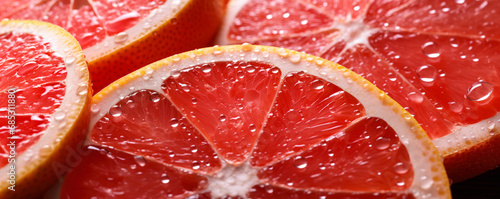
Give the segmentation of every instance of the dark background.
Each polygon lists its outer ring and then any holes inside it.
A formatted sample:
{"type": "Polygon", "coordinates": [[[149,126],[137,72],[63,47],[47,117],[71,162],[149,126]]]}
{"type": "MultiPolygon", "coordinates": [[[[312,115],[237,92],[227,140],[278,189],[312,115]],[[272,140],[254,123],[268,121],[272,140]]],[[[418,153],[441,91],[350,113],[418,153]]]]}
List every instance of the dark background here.
{"type": "Polygon", "coordinates": [[[456,183],[451,186],[452,196],[453,194],[453,199],[500,199],[500,167],[482,174],[476,177],[462,182],[456,183]]]}

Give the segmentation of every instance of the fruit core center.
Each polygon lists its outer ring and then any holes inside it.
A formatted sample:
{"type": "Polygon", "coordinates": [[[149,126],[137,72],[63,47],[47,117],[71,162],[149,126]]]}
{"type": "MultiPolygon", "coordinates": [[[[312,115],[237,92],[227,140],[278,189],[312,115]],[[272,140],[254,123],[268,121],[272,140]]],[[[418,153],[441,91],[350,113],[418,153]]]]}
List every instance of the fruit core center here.
{"type": "Polygon", "coordinates": [[[364,44],[367,46],[369,46],[368,38],[374,33],[377,31],[377,30],[370,27],[365,24],[362,20],[363,19],[358,19],[356,20],[349,20],[345,22],[337,22],[334,28],[338,29],[340,33],[340,38],[346,42],[346,49],[350,48],[358,44],[364,44]]]}
{"type": "Polygon", "coordinates": [[[240,166],[227,165],[214,176],[209,178],[208,190],[210,190],[212,198],[222,198],[226,196],[238,197],[246,198],[246,193],[248,193],[253,186],[259,184],[257,176],[257,170],[253,168],[247,163],[240,166]]]}

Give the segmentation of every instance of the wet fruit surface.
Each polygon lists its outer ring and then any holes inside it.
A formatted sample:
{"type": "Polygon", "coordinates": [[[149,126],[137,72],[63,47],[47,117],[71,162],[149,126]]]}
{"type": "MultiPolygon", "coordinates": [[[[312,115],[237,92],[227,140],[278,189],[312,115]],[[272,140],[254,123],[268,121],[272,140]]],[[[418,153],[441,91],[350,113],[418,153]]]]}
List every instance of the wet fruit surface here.
{"type": "Polygon", "coordinates": [[[0,121],[2,124],[0,131],[0,143],[3,147],[0,148],[0,168],[7,164],[10,149],[4,147],[12,141],[11,137],[15,134],[16,146],[16,152],[20,154],[37,142],[39,138],[43,135],[43,131],[48,127],[50,121],[58,118],[52,118],[52,115],[61,103],[65,93],[66,88],[65,81],[67,72],[63,59],[51,49],[51,45],[41,37],[27,33],[10,32],[8,33],[0,33],[0,72],[3,76],[0,80],[0,104],[2,108],[0,111],[0,121]],[[9,119],[8,110],[15,112],[15,118],[16,126],[15,130],[12,134],[7,126],[9,119]],[[8,100],[15,100],[14,106],[8,109],[8,100]],[[8,94],[13,94],[15,98],[9,98],[8,94]]]}
{"type": "Polygon", "coordinates": [[[137,197],[150,197],[157,193],[170,194],[169,197],[184,197],[189,194],[196,198],[241,197],[261,198],[266,197],[299,197],[316,196],[322,198],[354,196],[349,192],[363,192],[359,197],[380,197],[413,198],[408,189],[413,186],[415,173],[407,150],[392,127],[380,118],[367,116],[364,106],[354,96],[326,80],[304,72],[288,72],[284,75],[281,68],[265,62],[223,61],[189,67],[179,70],[173,70],[161,85],[162,92],[150,90],[139,90],[125,96],[107,110],[106,114],[96,122],[89,137],[96,146],[90,146],[91,154],[84,157],[82,164],[69,174],[63,185],[62,197],[79,197],[90,194],[111,197],[118,197],[129,192],[126,187],[135,187],[147,186],[149,190],[158,190],[137,197]],[[77,188],[82,183],[92,191],[77,188]],[[100,173],[89,178],[87,173],[100,173]]]}

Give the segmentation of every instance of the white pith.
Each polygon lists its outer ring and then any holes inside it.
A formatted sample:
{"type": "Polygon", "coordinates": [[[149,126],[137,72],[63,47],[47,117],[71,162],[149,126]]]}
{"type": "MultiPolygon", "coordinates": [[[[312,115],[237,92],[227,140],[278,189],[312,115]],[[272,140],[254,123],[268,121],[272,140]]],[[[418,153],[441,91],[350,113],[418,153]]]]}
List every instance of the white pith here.
{"type": "Polygon", "coordinates": [[[112,36],[108,36],[103,40],[99,43],[85,49],[84,48],[84,52],[89,62],[104,56],[118,49],[128,45],[132,43],[138,39],[152,32],[158,28],[158,26],[175,17],[178,11],[182,10],[187,4],[191,0],[167,0],[164,4],[153,10],[150,13],[147,17],[136,24],[132,27],[122,32],[129,36],[126,41],[118,43],[114,42],[116,35],[112,36]]]}
{"type": "MultiPolygon", "coordinates": [[[[161,83],[173,72],[197,65],[219,61],[262,61],[278,67],[282,70],[282,77],[291,72],[303,71],[331,82],[356,97],[365,107],[367,116],[378,117],[386,121],[396,132],[408,151],[414,172],[414,181],[411,186],[406,192],[410,192],[418,198],[438,198],[447,197],[438,194],[438,188],[448,189],[448,182],[443,179],[439,181],[432,181],[433,187],[423,186],[429,183],[429,179],[444,174],[444,169],[438,160],[439,156],[432,153],[433,146],[426,146],[422,141],[428,137],[417,138],[417,134],[424,135],[423,131],[412,117],[403,117],[410,114],[385,95],[380,96],[380,90],[376,89],[369,83],[346,69],[337,69],[338,65],[319,58],[278,48],[270,48],[269,52],[264,47],[246,45],[246,47],[220,47],[212,53],[206,53],[202,50],[180,54],[147,66],[131,74],[126,78],[117,81],[106,88],[95,96],[98,100],[93,102],[95,112],[91,118],[90,129],[94,126],[96,122],[108,112],[109,108],[128,95],[138,90],[145,89],[153,90],[164,94],[161,88],[161,83]],[[432,163],[429,159],[436,159],[432,163]]],[[[237,175],[251,179],[255,179],[253,175],[248,176],[248,170],[241,168],[222,169],[220,176],[229,176],[236,171],[246,171],[237,175]]],[[[237,190],[237,195],[244,197],[248,189],[237,190]]],[[[216,189],[213,184],[208,186],[212,189],[216,189]]],[[[245,184],[241,184],[241,187],[250,187],[245,184]]],[[[212,178],[212,183],[218,181],[212,178]]]]}
{"type": "MultiPolygon", "coordinates": [[[[497,113],[496,115],[490,118],[486,119],[474,124],[466,125],[456,126],[450,134],[442,137],[433,139],[433,143],[436,147],[442,156],[449,155],[468,148],[477,144],[485,141],[499,134],[500,134],[500,113],[497,113]]],[[[372,48],[368,41],[369,36],[381,29],[368,27],[363,22],[363,17],[353,20],[348,16],[344,23],[334,19],[336,22],[332,28],[339,30],[340,34],[338,38],[333,43],[343,40],[347,42],[343,52],[359,44],[363,44],[367,47],[372,48]]],[[[221,31],[217,34],[216,44],[227,45],[234,44],[234,41],[228,40],[229,31],[234,19],[240,11],[249,0],[231,0],[228,6],[227,13],[224,19],[221,31]]],[[[391,15],[391,14],[407,7],[416,0],[411,0],[392,10],[388,11],[387,15],[391,15]]],[[[399,26],[394,28],[399,31],[399,26]]],[[[408,81],[404,78],[401,78],[405,81],[408,81]]]]}
{"type": "MultiPolygon", "coordinates": [[[[63,98],[60,107],[56,109],[52,115],[62,112],[66,116],[61,120],[52,119],[48,127],[40,138],[36,143],[21,154],[16,154],[16,176],[21,177],[30,172],[35,172],[36,167],[55,150],[67,150],[61,148],[60,141],[65,137],[67,132],[73,127],[80,114],[83,110],[85,103],[87,103],[87,94],[83,92],[90,92],[88,71],[83,54],[76,40],[62,29],[53,25],[46,25],[42,26],[34,25],[33,22],[14,22],[6,26],[0,26],[0,34],[13,31],[18,32],[22,32],[42,36],[44,40],[49,42],[53,50],[65,60],[74,58],[74,62],[66,64],[67,74],[65,81],[66,90],[63,98]],[[80,96],[77,92],[82,92],[80,96]]],[[[5,179],[8,178],[7,172],[9,164],[0,169],[1,180],[0,187],[7,189],[8,183],[5,179]]],[[[88,129],[81,129],[82,133],[88,129]]],[[[22,178],[17,178],[17,180],[21,180],[22,178]]]]}

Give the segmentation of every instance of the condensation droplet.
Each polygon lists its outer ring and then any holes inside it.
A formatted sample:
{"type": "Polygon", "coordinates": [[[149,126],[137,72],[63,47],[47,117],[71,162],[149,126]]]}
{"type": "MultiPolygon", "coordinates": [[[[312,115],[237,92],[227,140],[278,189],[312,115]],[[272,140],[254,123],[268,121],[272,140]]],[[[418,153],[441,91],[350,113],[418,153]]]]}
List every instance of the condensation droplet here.
{"type": "Polygon", "coordinates": [[[192,100],[191,101],[193,105],[196,104],[197,104],[197,99],[196,98],[192,98],[192,100]]]}
{"type": "Polygon", "coordinates": [[[170,182],[170,179],[168,175],[166,174],[162,174],[161,177],[161,182],[164,184],[166,184],[170,182]]]}
{"type": "Polygon", "coordinates": [[[211,70],[211,66],[209,64],[205,64],[201,66],[201,68],[202,72],[207,73],[209,73],[211,70]]]}
{"type": "Polygon", "coordinates": [[[143,156],[137,155],[133,157],[135,158],[134,159],[138,165],[142,167],[146,165],[146,160],[143,156]]]}
{"type": "Polygon", "coordinates": [[[461,4],[465,3],[465,0],[455,0],[455,1],[457,4],[461,4]]]}
{"type": "Polygon", "coordinates": [[[410,168],[410,165],[408,163],[400,162],[398,163],[396,163],[393,168],[396,173],[399,174],[403,174],[407,173],[410,168]]]}
{"type": "Polygon", "coordinates": [[[307,167],[307,160],[304,158],[300,156],[298,156],[294,159],[293,164],[296,168],[303,169],[307,167]]]}
{"type": "Polygon", "coordinates": [[[290,55],[289,60],[293,63],[299,63],[301,59],[301,55],[299,54],[295,54],[291,56],[290,55]]]}
{"type": "Polygon", "coordinates": [[[382,137],[378,137],[380,138],[377,138],[374,144],[375,147],[380,150],[384,150],[388,148],[389,148],[390,144],[391,144],[391,140],[388,138],[382,137]]]}
{"type": "Polygon", "coordinates": [[[160,96],[158,93],[155,93],[151,94],[149,98],[150,98],[150,101],[155,102],[159,102],[161,97],[160,96]]]}
{"type": "Polygon", "coordinates": [[[471,101],[483,101],[489,98],[493,92],[495,86],[488,82],[480,81],[479,81],[480,82],[473,83],[468,89],[466,95],[467,99],[471,101]]]}
{"type": "Polygon", "coordinates": [[[441,51],[440,47],[437,43],[431,42],[426,42],[422,47],[422,51],[427,57],[432,58],[436,58],[440,56],[441,55],[441,51]]]}
{"type": "Polygon", "coordinates": [[[92,111],[90,112],[97,113],[100,109],[100,107],[96,104],[92,104],[90,110],[92,111]]]}
{"type": "Polygon", "coordinates": [[[276,74],[280,71],[279,68],[275,67],[274,67],[270,69],[270,72],[274,74],[276,74]]]}
{"type": "Polygon", "coordinates": [[[118,117],[122,115],[122,110],[119,106],[115,105],[109,109],[109,114],[114,117],[118,117]]]}
{"type": "Polygon", "coordinates": [[[432,179],[427,177],[428,176],[422,176],[421,178],[421,182],[420,187],[423,189],[427,189],[431,188],[433,184],[433,180],[432,179]]]}
{"type": "Polygon", "coordinates": [[[175,127],[174,128],[178,126],[179,125],[179,121],[175,118],[171,119],[170,123],[171,127],[175,127]]]}
{"type": "Polygon", "coordinates": [[[222,115],[219,116],[219,120],[223,122],[226,121],[226,116],[222,114],[222,115]]]}
{"type": "Polygon", "coordinates": [[[124,32],[122,32],[118,33],[116,36],[115,34],[114,41],[117,44],[125,43],[123,42],[127,41],[129,36],[128,33],[124,32]]]}
{"type": "Polygon", "coordinates": [[[52,151],[52,147],[51,149],[50,145],[44,145],[41,149],[40,147],[39,154],[39,155],[43,157],[49,155],[52,151]]]}
{"type": "Polygon", "coordinates": [[[58,121],[59,121],[65,118],[66,114],[62,111],[58,111],[54,113],[54,119],[58,121]]]}
{"type": "Polygon", "coordinates": [[[196,170],[200,168],[200,163],[196,161],[194,161],[192,165],[192,168],[196,170]]]}
{"type": "Polygon", "coordinates": [[[77,95],[78,95],[82,96],[87,94],[88,92],[88,86],[84,84],[80,85],[77,87],[77,95]]]}
{"type": "Polygon", "coordinates": [[[319,80],[316,80],[311,83],[312,88],[316,90],[320,90],[324,88],[324,82],[323,82],[319,80]]]}
{"type": "Polygon", "coordinates": [[[195,152],[199,151],[198,150],[195,145],[191,145],[191,152],[195,153],[195,152]]]}
{"type": "Polygon", "coordinates": [[[67,56],[65,59],[65,64],[67,65],[71,65],[76,62],[74,61],[76,60],[75,57],[71,56],[67,56]]]}
{"type": "Polygon", "coordinates": [[[251,66],[247,66],[246,69],[246,70],[248,73],[252,73],[255,72],[256,68],[255,70],[255,67],[251,66]]]}
{"type": "Polygon", "coordinates": [[[256,126],[254,124],[250,124],[249,126],[249,130],[252,132],[255,132],[256,130],[256,126]]]}
{"type": "Polygon", "coordinates": [[[454,102],[449,102],[449,106],[450,110],[456,113],[460,113],[463,109],[463,107],[462,103],[454,102]]]}
{"type": "Polygon", "coordinates": [[[421,66],[417,71],[417,74],[421,81],[426,82],[433,82],[435,79],[437,75],[437,71],[434,66],[430,65],[423,65],[425,66],[421,66]]]}
{"type": "Polygon", "coordinates": [[[266,186],[265,189],[266,192],[270,194],[273,193],[274,189],[272,187],[268,186],[266,186]]]}
{"type": "Polygon", "coordinates": [[[408,97],[408,99],[416,103],[420,103],[422,102],[424,98],[422,94],[417,92],[410,92],[407,97],[408,97]]]}

